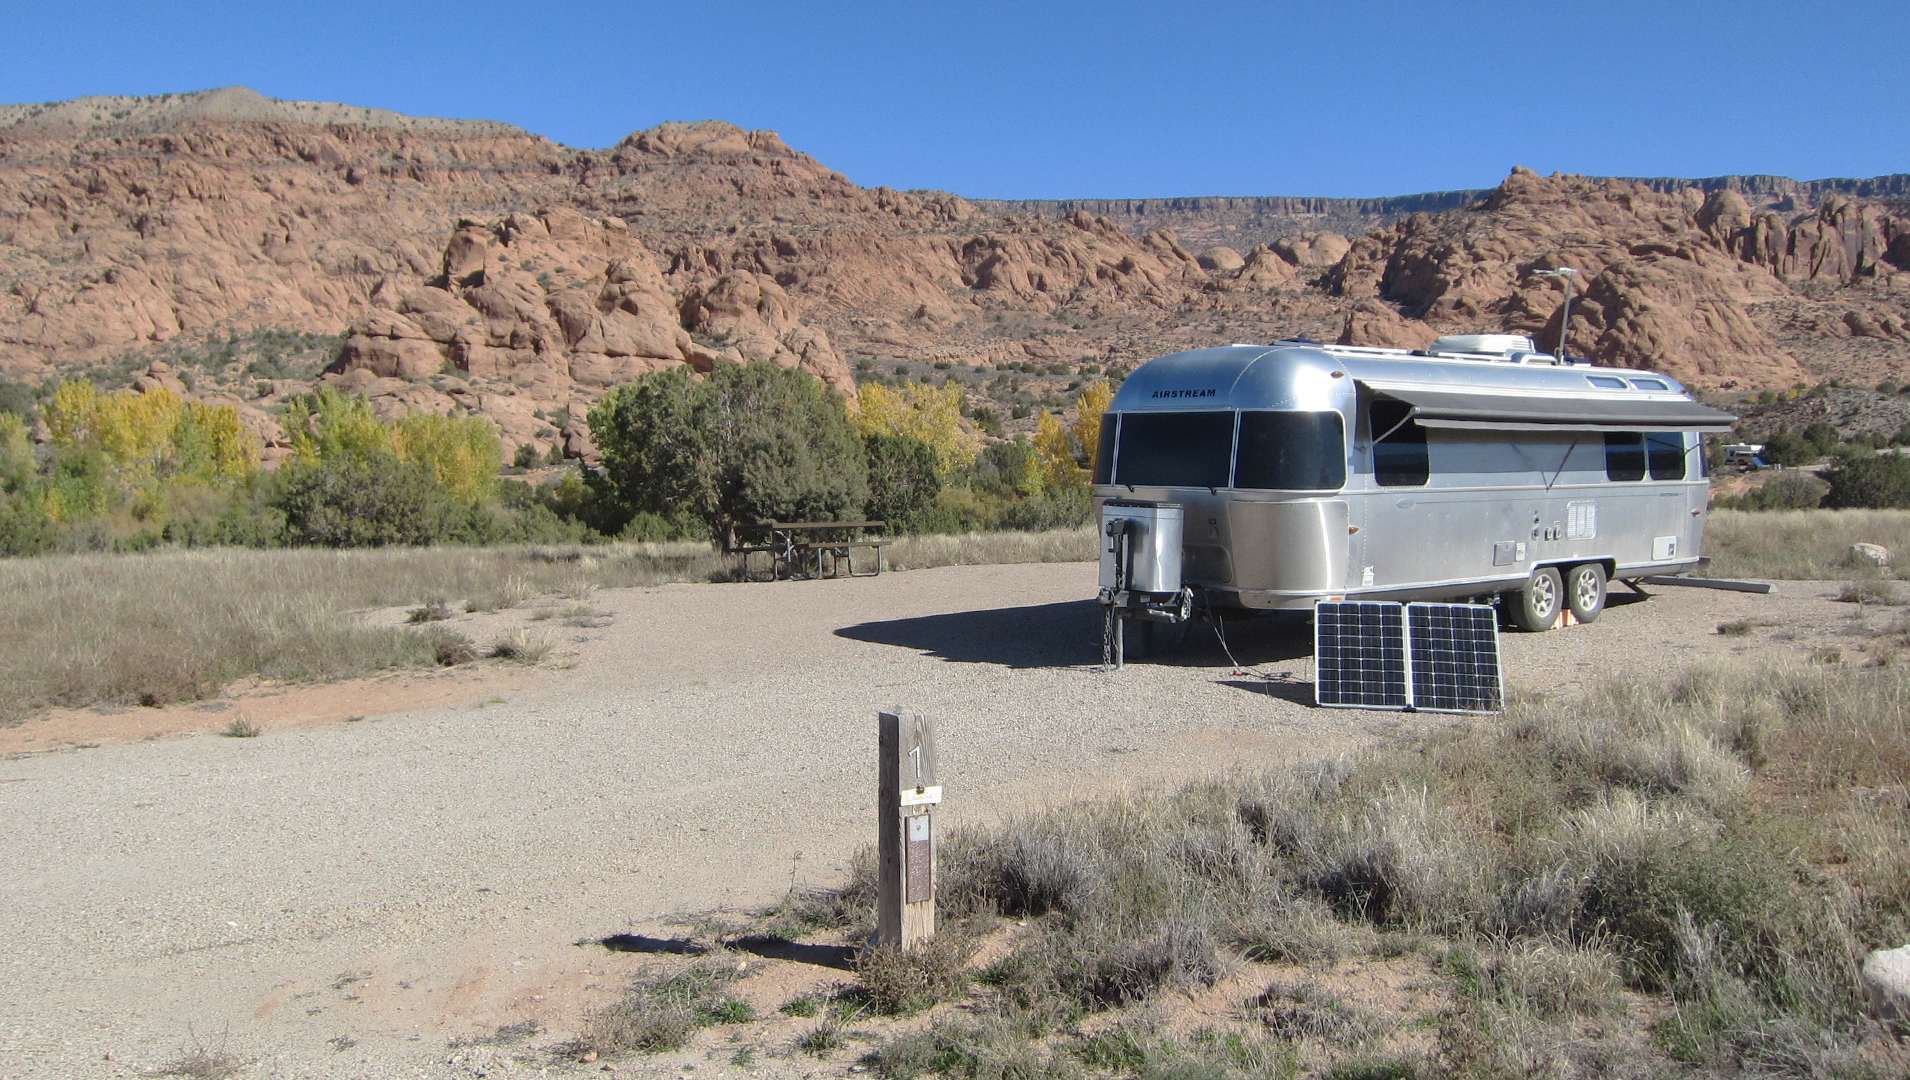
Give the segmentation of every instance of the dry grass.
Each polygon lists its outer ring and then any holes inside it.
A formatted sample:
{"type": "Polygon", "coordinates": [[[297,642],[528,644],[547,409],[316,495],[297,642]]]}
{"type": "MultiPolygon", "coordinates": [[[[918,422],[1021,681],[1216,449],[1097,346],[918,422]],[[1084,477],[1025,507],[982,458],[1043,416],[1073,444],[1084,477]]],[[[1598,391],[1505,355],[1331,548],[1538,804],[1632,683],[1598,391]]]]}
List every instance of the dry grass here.
{"type": "Polygon", "coordinates": [[[225,737],[238,738],[256,738],[263,734],[265,727],[241,716],[229,722],[222,732],[225,737]]]}
{"type": "Polygon", "coordinates": [[[158,1077],[182,1077],[191,1080],[226,1080],[239,1074],[245,1066],[243,1060],[223,1050],[215,1051],[202,1048],[196,1048],[165,1064],[151,1074],[158,1077]]]}
{"type": "Polygon", "coordinates": [[[748,1002],[728,992],[728,985],[738,976],[734,963],[712,958],[671,974],[647,972],[635,979],[623,998],[591,1018],[582,1037],[567,1047],[566,1052],[608,1054],[631,1052],[652,1053],[676,1049],[684,1045],[698,1028],[722,1024],[746,1023],[756,1018],[748,1002]]]}
{"type": "MultiPolygon", "coordinates": [[[[254,675],[297,682],[349,678],[388,668],[460,663],[475,657],[453,643],[405,628],[367,628],[352,613],[369,608],[415,605],[409,618],[426,626],[456,609],[497,610],[548,595],[574,601],[560,616],[587,621],[583,603],[598,589],[728,579],[732,561],[700,543],[474,548],[459,547],[338,551],[320,549],[168,551],[130,555],[55,556],[0,561],[0,679],[0,723],[15,722],[45,707],[176,703],[212,696],[236,679],[254,675]]],[[[934,565],[1088,559],[1094,556],[1091,530],[906,538],[894,545],[899,563],[916,568],[934,565]]]]}
{"type": "Polygon", "coordinates": [[[893,946],[870,947],[862,950],[857,959],[857,972],[863,995],[876,1013],[910,1015],[961,995],[969,982],[968,961],[975,951],[976,942],[959,927],[945,928],[921,947],[906,950],[893,946]]]}
{"type": "Polygon", "coordinates": [[[1897,558],[1910,559],[1910,510],[1813,510],[1752,512],[1720,509],[1710,513],[1702,551],[1713,559],[1707,573],[1716,577],[1818,580],[1846,578],[1854,575],[1895,576],[1893,571],[1850,560],[1851,545],[1862,542],[1885,545],[1897,558]]]}
{"type": "Polygon", "coordinates": [[[886,564],[905,569],[918,569],[941,566],[1094,561],[1099,557],[1095,529],[1090,527],[1042,532],[1000,532],[900,537],[887,548],[886,564]]]}
{"type": "Polygon", "coordinates": [[[535,665],[547,657],[553,649],[553,643],[544,635],[521,628],[495,640],[491,648],[492,654],[498,658],[528,665],[535,665]]]}
{"type": "Polygon", "coordinates": [[[1909,670],[1800,666],[1698,669],[1649,685],[1605,684],[1574,703],[1517,702],[1504,720],[1305,767],[1057,808],[983,834],[951,835],[939,890],[946,909],[973,920],[999,914],[1026,920],[1011,954],[980,973],[960,1015],[946,1011],[876,1052],[870,1063],[886,1077],[1125,1074],[1142,1077],[1338,1076],[1656,1076],[1691,1070],[1810,1077],[1891,1075],[1853,974],[1864,952],[1910,936],[1909,670]],[[1379,1016],[1330,987],[1337,963],[1416,950],[1431,957],[1447,1003],[1436,1018],[1379,1016]],[[1278,981],[1220,1025],[1174,1036],[1148,1025],[1172,1011],[1168,991],[1212,985],[1241,959],[1306,964],[1313,978],[1278,981]],[[1648,1031],[1622,1020],[1639,1002],[1660,1021],[1648,1031]]]}

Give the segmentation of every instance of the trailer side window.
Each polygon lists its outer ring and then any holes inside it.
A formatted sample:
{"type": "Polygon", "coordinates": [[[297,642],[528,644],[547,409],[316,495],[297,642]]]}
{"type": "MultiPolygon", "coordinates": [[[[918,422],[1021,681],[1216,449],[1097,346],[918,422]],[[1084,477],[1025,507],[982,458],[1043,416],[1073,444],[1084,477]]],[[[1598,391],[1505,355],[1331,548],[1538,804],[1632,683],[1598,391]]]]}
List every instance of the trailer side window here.
{"type": "Polygon", "coordinates": [[[1342,418],[1338,412],[1270,412],[1254,411],[1241,414],[1234,484],[1236,488],[1286,490],[1337,490],[1345,484],[1345,450],[1342,418]]]}
{"type": "Polygon", "coordinates": [[[1653,480],[1683,480],[1686,474],[1685,450],[1682,432],[1651,432],[1645,438],[1650,475],[1653,480]]]}
{"type": "Polygon", "coordinates": [[[1119,414],[1107,413],[1102,416],[1094,462],[1092,482],[1097,485],[1108,485],[1112,479],[1116,438],[1120,418],[1119,414]]]}
{"type": "Polygon", "coordinates": [[[1114,484],[1154,487],[1197,487],[1218,488],[1228,486],[1234,438],[1234,412],[1220,410],[1200,412],[1140,412],[1123,414],[1119,429],[1114,484]]]}
{"type": "Polygon", "coordinates": [[[1429,482],[1430,470],[1425,429],[1409,419],[1412,406],[1401,401],[1374,400],[1369,407],[1368,420],[1373,440],[1373,462],[1375,481],[1379,486],[1423,486],[1429,482]]]}
{"type": "Polygon", "coordinates": [[[1607,432],[1605,436],[1606,470],[1608,478],[1613,481],[1635,481],[1643,478],[1646,471],[1646,455],[1641,434],[1634,432],[1607,432]]]}

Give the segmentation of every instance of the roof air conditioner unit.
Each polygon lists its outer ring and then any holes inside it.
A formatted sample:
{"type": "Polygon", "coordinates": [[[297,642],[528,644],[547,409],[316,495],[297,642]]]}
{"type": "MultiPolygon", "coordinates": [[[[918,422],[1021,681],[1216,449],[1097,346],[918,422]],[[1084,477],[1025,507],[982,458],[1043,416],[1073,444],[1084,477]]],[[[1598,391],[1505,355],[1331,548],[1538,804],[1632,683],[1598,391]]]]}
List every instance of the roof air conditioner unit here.
{"type": "Polygon", "coordinates": [[[1506,355],[1516,352],[1537,352],[1533,340],[1530,336],[1503,334],[1444,335],[1435,340],[1428,351],[1436,353],[1464,353],[1506,355]]]}

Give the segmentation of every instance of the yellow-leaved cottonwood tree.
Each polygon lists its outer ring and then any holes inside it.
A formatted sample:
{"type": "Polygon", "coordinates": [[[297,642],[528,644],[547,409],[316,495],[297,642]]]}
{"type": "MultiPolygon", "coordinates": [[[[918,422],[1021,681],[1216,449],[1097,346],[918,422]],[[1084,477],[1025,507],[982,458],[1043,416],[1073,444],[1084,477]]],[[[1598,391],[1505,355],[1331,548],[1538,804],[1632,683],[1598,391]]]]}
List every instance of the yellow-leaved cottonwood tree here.
{"type": "Polygon", "coordinates": [[[1113,390],[1105,380],[1098,380],[1083,388],[1076,402],[1076,420],[1065,427],[1058,415],[1045,412],[1039,418],[1035,442],[1043,480],[1052,491],[1086,484],[1093,457],[1099,442],[1102,419],[1112,399],[1113,390]]]}
{"type": "Polygon", "coordinates": [[[874,384],[861,387],[855,419],[859,433],[906,436],[931,446],[937,453],[941,470],[946,473],[973,465],[981,449],[980,438],[964,428],[962,420],[963,393],[960,386],[951,382],[938,387],[909,382],[896,389],[874,384]]]}

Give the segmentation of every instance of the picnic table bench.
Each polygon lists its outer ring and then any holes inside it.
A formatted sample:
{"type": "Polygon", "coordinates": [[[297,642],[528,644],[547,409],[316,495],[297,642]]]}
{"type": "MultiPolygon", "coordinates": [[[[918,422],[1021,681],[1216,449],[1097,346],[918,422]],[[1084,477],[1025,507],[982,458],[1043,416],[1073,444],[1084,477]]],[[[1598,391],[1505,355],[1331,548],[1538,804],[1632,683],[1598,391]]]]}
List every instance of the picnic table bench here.
{"type": "Polygon", "coordinates": [[[881,574],[883,548],[892,542],[888,537],[867,535],[887,528],[884,520],[862,521],[787,522],[772,521],[734,527],[725,545],[725,552],[740,557],[744,580],[771,581],[780,579],[838,577],[867,577],[881,574]],[[858,548],[873,554],[873,568],[858,572],[855,557],[858,548]],[[761,570],[752,570],[751,556],[763,555],[768,565],[761,570]]]}

